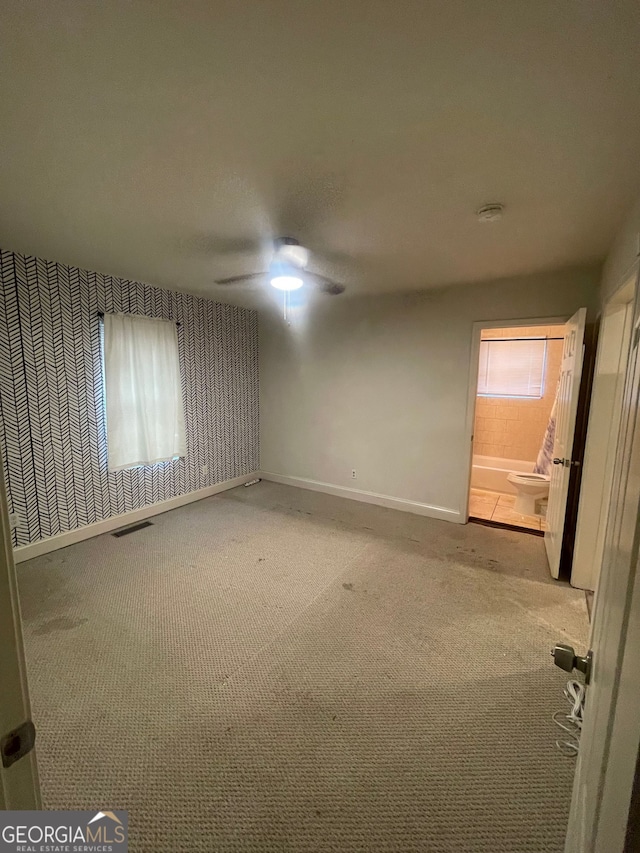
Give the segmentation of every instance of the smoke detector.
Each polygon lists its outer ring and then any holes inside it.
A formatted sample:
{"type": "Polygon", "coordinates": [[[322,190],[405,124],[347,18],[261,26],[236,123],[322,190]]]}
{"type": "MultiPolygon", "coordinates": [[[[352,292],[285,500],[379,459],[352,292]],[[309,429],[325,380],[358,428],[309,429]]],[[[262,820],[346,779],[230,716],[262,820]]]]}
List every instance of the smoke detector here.
{"type": "Polygon", "coordinates": [[[476,211],[476,216],[480,222],[493,222],[501,220],[504,209],[504,205],[500,203],[492,203],[488,204],[485,204],[476,211]]]}

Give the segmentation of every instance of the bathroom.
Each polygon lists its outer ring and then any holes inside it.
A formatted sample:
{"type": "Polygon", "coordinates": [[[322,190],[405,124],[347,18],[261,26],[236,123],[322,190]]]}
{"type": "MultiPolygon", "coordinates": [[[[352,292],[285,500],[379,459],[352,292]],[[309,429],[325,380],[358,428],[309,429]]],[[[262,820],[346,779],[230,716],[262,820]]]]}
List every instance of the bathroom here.
{"type": "Polygon", "coordinates": [[[546,436],[548,429],[553,429],[552,415],[563,353],[564,325],[483,328],[481,336],[477,394],[476,398],[469,515],[471,519],[498,526],[509,526],[540,535],[544,531],[548,490],[550,453],[553,435],[546,436]],[[543,442],[547,448],[546,461],[542,452],[543,442]]]}

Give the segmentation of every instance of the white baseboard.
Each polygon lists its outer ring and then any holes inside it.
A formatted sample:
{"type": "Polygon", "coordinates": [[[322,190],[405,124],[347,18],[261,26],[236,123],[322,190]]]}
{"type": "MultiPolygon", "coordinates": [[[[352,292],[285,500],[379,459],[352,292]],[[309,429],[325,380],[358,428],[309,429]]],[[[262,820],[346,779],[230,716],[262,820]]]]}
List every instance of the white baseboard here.
{"type": "Polygon", "coordinates": [[[319,492],[398,510],[457,523],[464,523],[465,519],[463,514],[456,510],[357,489],[350,488],[299,477],[293,477],[270,472],[260,471],[258,476],[265,480],[319,492]]]}
{"type": "Polygon", "coordinates": [[[259,476],[256,472],[243,476],[147,506],[41,540],[14,549],[14,562],[19,563],[50,552],[128,525],[239,486],[259,476]]]}

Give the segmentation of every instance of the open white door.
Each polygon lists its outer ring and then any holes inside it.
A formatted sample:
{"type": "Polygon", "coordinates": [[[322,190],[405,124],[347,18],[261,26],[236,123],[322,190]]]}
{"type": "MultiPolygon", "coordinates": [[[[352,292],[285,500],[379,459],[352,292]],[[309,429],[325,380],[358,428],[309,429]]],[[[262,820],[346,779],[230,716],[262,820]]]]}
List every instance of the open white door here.
{"type": "Polygon", "coordinates": [[[640,536],[640,351],[638,345],[640,334],[640,314],[636,298],[632,340],[624,390],[620,428],[614,466],[611,499],[605,537],[604,554],[594,606],[591,639],[593,658],[592,672],[586,698],[584,722],[576,771],[565,853],[621,853],[625,848],[625,834],[640,742],[640,668],[637,663],[640,652],[640,574],[638,567],[640,536]]]}
{"type": "Polygon", "coordinates": [[[583,346],[586,317],[586,308],[580,308],[565,325],[564,347],[560,373],[556,407],[556,421],[554,451],[554,465],[552,466],[546,522],[547,527],[544,540],[551,573],[554,578],[558,579],[571,466],[571,455],[573,444],[583,360],[583,346]]]}
{"type": "Polygon", "coordinates": [[[35,753],[32,748],[33,736],[22,637],[21,624],[7,504],[2,467],[0,463],[0,683],[2,687],[2,697],[0,703],[0,809],[28,810],[41,808],[35,753]]]}

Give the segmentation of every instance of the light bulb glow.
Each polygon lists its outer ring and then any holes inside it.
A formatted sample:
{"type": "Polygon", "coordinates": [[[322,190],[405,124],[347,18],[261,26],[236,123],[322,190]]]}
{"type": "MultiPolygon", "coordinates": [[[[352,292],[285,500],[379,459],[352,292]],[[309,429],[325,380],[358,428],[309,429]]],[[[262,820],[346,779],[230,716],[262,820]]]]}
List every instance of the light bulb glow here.
{"type": "Polygon", "coordinates": [[[299,277],[291,275],[278,275],[272,277],[270,280],[270,284],[275,288],[284,291],[289,291],[296,290],[303,286],[303,280],[299,277]]]}

